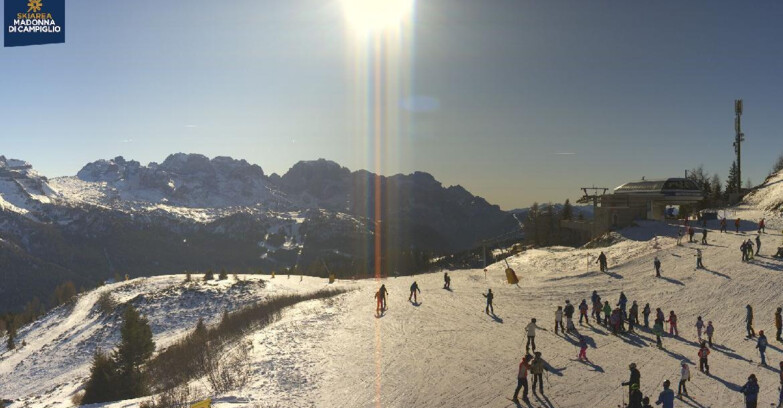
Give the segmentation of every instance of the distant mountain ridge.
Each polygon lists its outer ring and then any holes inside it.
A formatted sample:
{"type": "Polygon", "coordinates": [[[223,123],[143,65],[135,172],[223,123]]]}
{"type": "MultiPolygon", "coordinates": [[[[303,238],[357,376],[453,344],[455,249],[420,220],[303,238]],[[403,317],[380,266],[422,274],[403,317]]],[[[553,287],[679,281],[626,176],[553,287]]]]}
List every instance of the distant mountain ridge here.
{"type": "Polygon", "coordinates": [[[353,171],[327,160],[300,161],[283,175],[267,175],[260,166],[228,157],[209,158],[199,154],[176,153],[161,162],[146,165],[120,157],[89,162],[74,176],[49,179],[37,173],[29,163],[0,156],[0,261],[9,266],[0,275],[9,284],[0,288],[0,310],[19,307],[34,295],[44,299],[56,284],[68,279],[87,287],[116,273],[143,276],[175,272],[224,268],[245,271],[296,266],[308,274],[325,274],[323,259],[340,275],[357,275],[373,269],[374,234],[382,233],[383,271],[405,273],[431,254],[440,254],[475,247],[478,242],[520,228],[511,214],[458,186],[445,187],[429,174],[421,172],[379,177],[381,191],[376,195],[376,174],[363,170],[353,171]],[[382,199],[380,222],[376,225],[375,202],[377,195],[382,199]]]}

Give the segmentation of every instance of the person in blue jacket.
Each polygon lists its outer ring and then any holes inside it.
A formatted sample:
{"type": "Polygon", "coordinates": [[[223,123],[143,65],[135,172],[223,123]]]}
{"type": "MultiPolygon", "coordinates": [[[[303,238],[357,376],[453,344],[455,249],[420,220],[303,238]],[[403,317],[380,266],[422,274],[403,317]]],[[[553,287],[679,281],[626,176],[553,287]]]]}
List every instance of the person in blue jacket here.
{"type": "Polygon", "coordinates": [[[656,405],[662,405],[663,408],[674,408],[674,402],[675,396],[673,390],[670,389],[670,380],[665,380],[663,384],[664,390],[660,393],[657,402],[656,400],[656,405]]]}
{"type": "Polygon", "coordinates": [[[748,379],[746,383],[739,391],[744,394],[745,398],[745,402],[746,408],[757,408],[757,402],[759,391],[759,386],[755,375],[751,374],[748,379]]]}
{"type": "Polygon", "coordinates": [[[766,366],[765,352],[768,345],[767,339],[765,335],[763,330],[759,330],[759,336],[757,342],[756,348],[759,350],[761,359],[761,365],[766,366]]]}

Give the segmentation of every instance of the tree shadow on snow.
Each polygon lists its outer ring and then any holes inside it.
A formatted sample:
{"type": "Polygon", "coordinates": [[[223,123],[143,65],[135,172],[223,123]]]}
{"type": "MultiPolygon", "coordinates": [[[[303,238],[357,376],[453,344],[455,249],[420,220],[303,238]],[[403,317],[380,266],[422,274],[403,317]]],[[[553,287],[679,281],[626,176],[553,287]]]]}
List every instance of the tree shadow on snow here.
{"type": "Polygon", "coordinates": [[[677,285],[684,286],[686,285],[682,282],[678,280],[671,278],[662,276],[659,278],[670,283],[676,284],[677,285]]]}

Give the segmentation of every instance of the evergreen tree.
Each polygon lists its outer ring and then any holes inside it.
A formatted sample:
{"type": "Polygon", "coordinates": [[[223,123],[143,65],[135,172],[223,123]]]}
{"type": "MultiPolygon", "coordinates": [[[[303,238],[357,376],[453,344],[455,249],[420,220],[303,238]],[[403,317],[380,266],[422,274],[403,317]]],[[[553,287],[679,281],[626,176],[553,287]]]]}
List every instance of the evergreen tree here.
{"type": "Polygon", "coordinates": [[[90,377],[85,387],[85,393],[82,400],[82,404],[88,404],[118,400],[121,398],[118,392],[120,387],[118,375],[118,371],[115,361],[107,354],[98,349],[94,354],[90,377]]]}
{"type": "Polygon", "coordinates": [[[214,275],[212,270],[210,268],[205,274],[203,278],[204,281],[214,280],[214,275]]]}
{"type": "Polygon", "coordinates": [[[534,202],[528,210],[527,218],[524,223],[527,238],[532,240],[536,245],[540,245],[540,237],[538,233],[537,222],[540,212],[538,203],[534,202]]]}
{"type": "Polygon", "coordinates": [[[218,278],[219,280],[223,280],[227,279],[227,273],[225,269],[223,268],[220,273],[218,278]]]}
{"type": "Polygon", "coordinates": [[[711,194],[709,198],[712,206],[718,206],[722,200],[722,187],[721,182],[718,175],[714,174],[711,179],[710,184],[710,188],[711,194]]]}
{"type": "Polygon", "coordinates": [[[569,199],[566,199],[563,205],[562,211],[561,214],[561,218],[564,220],[571,220],[573,216],[573,209],[569,199]]]}
{"type": "Polygon", "coordinates": [[[121,342],[113,357],[118,368],[122,386],[122,398],[134,398],[146,395],[146,380],[141,368],[152,355],[155,349],[155,344],[152,339],[152,333],[147,319],[141,316],[130,304],[123,315],[123,325],[121,329],[121,342]]]}
{"type": "Polygon", "coordinates": [[[777,159],[774,165],[770,174],[771,175],[780,171],[783,170],[783,154],[781,154],[777,159]]]}
{"type": "Polygon", "coordinates": [[[7,330],[7,349],[10,350],[14,350],[15,348],[15,338],[16,332],[12,322],[8,327],[7,330]]]}
{"type": "Polygon", "coordinates": [[[728,178],[727,178],[725,190],[725,195],[727,198],[730,194],[738,192],[738,168],[735,160],[730,167],[728,178]]]}

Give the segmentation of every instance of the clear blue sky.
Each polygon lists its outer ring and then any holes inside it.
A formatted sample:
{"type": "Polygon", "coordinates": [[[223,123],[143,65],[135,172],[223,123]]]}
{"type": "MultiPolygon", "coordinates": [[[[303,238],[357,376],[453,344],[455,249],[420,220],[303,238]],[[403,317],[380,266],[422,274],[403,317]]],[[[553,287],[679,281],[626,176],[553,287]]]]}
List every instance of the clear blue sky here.
{"type": "MultiPolygon", "coordinates": [[[[632,178],[677,176],[701,163],[724,180],[733,157],[733,99],[745,100],[743,177],[760,183],[783,148],[783,2],[689,1],[637,2],[612,1],[422,0],[415,7],[411,93],[436,101],[428,112],[405,112],[407,147],[386,172],[428,171],[446,185],[459,184],[506,209],[527,206],[534,201],[560,201],[577,198],[583,185],[614,187],[632,178]]],[[[120,155],[147,163],[179,151],[243,158],[262,166],[267,173],[283,173],[299,160],[327,158],[355,170],[368,167],[366,158],[356,154],[355,88],[350,57],[356,42],[347,32],[339,0],[128,2],[67,0],[66,44],[1,49],[0,54],[0,154],[29,161],[46,176],[73,175],[86,162],[120,155]]]]}

